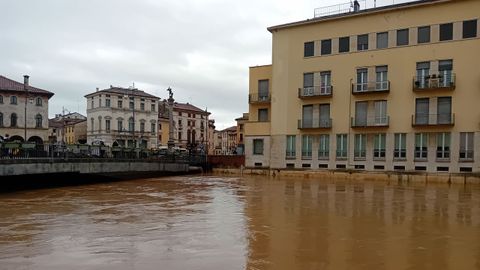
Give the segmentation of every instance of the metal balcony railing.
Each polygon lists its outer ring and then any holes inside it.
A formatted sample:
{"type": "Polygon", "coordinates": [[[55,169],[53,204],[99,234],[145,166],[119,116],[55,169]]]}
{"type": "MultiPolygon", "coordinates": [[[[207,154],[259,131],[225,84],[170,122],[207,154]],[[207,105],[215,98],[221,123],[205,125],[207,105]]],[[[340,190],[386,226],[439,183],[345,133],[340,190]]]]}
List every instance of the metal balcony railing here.
{"type": "Polygon", "coordinates": [[[330,118],[328,119],[324,119],[308,120],[302,119],[298,120],[298,129],[328,129],[332,127],[332,119],[330,118]]]}
{"type": "Polygon", "coordinates": [[[324,85],[326,86],[303,87],[298,89],[298,97],[302,99],[303,98],[324,97],[331,97],[332,95],[333,86],[329,85],[324,85]]]}
{"type": "Polygon", "coordinates": [[[271,96],[269,92],[268,94],[264,95],[254,94],[250,94],[249,97],[249,102],[250,104],[257,103],[270,103],[271,99],[271,96]]]}
{"type": "Polygon", "coordinates": [[[454,90],[456,86],[455,81],[456,77],[454,73],[445,73],[443,74],[433,74],[425,76],[415,76],[413,80],[413,91],[436,90],[454,90]]]}
{"type": "Polygon", "coordinates": [[[455,114],[414,114],[416,115],[412,115],[412,126],[438,126],[440,125],[453,126],[455,122],[455,114]]]}
{"type": "Polygon", "coordinates": [[[390,81],[372,81],[374,82],[354,83],[352,85],[352,93],[355,94],[377,93],[386,93],[390,91],[390,81]]]}
{"type": "Polygon", "coordinates": [[[389,125],[389,116],[380,116],[378,117],[352,117],[351,120],[351,127],[354,128],[376,127],[388,127],[389,125]]]}

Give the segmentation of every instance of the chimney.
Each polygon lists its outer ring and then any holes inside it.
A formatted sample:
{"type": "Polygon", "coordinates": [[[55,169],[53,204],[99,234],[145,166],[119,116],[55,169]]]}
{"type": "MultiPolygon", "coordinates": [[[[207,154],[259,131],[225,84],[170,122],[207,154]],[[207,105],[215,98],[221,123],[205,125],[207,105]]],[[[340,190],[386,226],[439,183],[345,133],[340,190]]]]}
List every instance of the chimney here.
{"type": "Polygon", "coordinates": [[[24,75],[24,86],[25,88],[29,86],[29,76],[28,75],[24,75]]]}
{"type": "Polygon", "coordinates": [[[96,92],[100,91],[99,90],[99,87],[96,87],[96,92]]]}

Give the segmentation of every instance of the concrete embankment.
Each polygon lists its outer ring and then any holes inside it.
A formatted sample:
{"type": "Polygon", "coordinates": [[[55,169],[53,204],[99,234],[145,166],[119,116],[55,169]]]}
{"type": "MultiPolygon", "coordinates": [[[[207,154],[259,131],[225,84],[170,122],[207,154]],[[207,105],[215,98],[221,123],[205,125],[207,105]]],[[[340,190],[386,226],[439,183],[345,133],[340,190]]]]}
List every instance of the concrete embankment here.
{"type": "Polygon", "coordinates": [[[467,184],[480,184],[480,174],[470,174],[432,173],[410,172],[382,172],[350,171],[311,170],[307,171],[303,170],[288,170],[266,169],[259,169],[245,168],[241,169],[235,168],[215,168],[212,172],[216,174],[239,175],[261,175],[273,177],[286,177],[310,179],[316,179],[321,178],[331,180],[355,180],[362,181],[366,180],[375,181],[398,182],[427,183],[467,184]]]}

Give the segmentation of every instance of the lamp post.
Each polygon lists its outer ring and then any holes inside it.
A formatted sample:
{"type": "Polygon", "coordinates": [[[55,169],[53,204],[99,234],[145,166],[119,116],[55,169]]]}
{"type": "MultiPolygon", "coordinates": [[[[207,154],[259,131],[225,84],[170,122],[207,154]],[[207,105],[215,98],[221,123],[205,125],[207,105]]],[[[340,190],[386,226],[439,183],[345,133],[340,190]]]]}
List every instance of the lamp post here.
{"type": "Polygon", "coordinates": [[[171,153],[173,153],[174,149],[173,149],[175,145],[173,135],[173,109],[174,103],[173,92],[171,88],[169,87],[167,90],[169,93],[168,103],[169,107],[169,139],[167,143],[168,147],[168,151],[171,153]]]}
{"type": "Polygon", "coordinates": [[[27,139],[27,112],[28,94],[29,77],[28,75],[24,75],[24,85],[25,97],[24,114],[24,140],[26,143],[27,139]]]}

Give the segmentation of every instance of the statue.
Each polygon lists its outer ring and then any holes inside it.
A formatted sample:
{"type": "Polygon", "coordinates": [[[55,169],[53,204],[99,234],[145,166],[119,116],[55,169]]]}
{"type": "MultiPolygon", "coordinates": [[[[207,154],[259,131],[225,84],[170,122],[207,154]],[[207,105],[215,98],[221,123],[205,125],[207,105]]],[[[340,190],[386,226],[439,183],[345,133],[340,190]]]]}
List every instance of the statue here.
{"type": "Polygon", "coordinates": [[[170,87],[166,90],[169,92],[169,99],[173,99],[173,92],[171,88],[170,87]]]}

